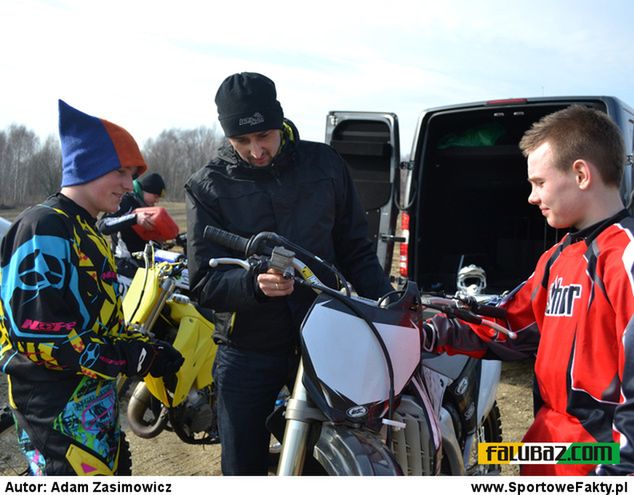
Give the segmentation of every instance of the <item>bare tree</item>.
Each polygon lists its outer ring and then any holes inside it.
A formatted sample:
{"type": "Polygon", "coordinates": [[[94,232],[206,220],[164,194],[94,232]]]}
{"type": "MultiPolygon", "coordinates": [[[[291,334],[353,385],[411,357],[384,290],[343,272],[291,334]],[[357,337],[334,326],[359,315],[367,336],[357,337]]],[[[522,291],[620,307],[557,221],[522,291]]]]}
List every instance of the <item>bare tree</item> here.
{"type": "MultiPolygon", "coordinates": [[[[50,136],[42,142],[35,133],[24,126],[15,124],[0,132],[0,207],[4,206],[11,207],[28,205],[42,200],[59,189],[61,182],[61,150],[57,137],[50,136]]],[[[223,138],[214,128],[200,127],[195,129],[171,129],[163,131],[158,137],[148,140],[143,148],[143,154],[151,170],[159,172],[165,179],[167,187],[167,198],[173,201],[184,201],[183,185],[189,176],[213,158],[223,138]]]]}
{"type": "Polygon", "coordinates": [[[0,193],[2,198],[2,202],[10,205],[23,204],[30,200],[32,190],[28,180],[28,163],[39,146],[39,139],[34,132],[21,125],[12,124],[6,133],[6,140],[0,156],[0,170],[2,178],[0,193]]]}
{"type": "Polygon", "coordinates": [[[34,194],[39,195],[39,198],[33,198],[34,201],[38,201],[56,192],[60,188],[61,180],[61,150],[59,140],[53,136],[49,136],[37,152],[33,155],[29,161],[29,170],[34,194]]]}
{"type": "Polygon", "coordinates": [[[4,164],[4,158],[7,142],[7,135],[5,131],[0,131],[0,207],[8,206],[8,200],[5,196],[5,188],[4,184],[5,180],[5,176],[8,180],[8,175],[5,169],[4,164]]]}
{"type": "Polygon", "coordinates": [[[143,147],[143,153],[150,169],[161,174],[166,182],[166,198],[175,201],[184,201],[184,183],[191,174],[203,166],[214,156],[222,138],[217,132],[215,128],[200,127],[192,130],[175,129],[165,130],[156,138],[148,140],[143,147]]]}

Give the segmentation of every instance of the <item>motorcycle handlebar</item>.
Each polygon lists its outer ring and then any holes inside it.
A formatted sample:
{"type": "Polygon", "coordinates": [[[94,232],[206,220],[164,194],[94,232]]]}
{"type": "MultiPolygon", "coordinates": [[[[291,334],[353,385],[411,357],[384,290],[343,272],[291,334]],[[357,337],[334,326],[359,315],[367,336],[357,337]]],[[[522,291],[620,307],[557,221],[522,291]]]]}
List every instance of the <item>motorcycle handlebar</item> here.
{"type": "Polygon", "coordinates": [[[460,309],[474,314],[480,316],[484,316],[502,319],[506,319],[506,310],[503,308],[477,302],[475,298],[471,297],[445,297],[432,295],[428,296],[423,295],[423,304],[449,308],[452,310],[460,309]]]}
{"type": "Polygon", "coordinates": [[[468,305],[472,312],[482,316],[486,316],[501,319],[506,319],[506,310],[503,308],[486,304],[482,304],[477,302],[475,298],[471,298],[465,303],[468,305]]]}
{"type": "Polygon", "coordinates": [[[503,319],[506,319],[506,312],[504,308],[495,307],[478,303],[474,298],[451,298],[435,296],[426,296],[422,295],[421,300],[423,305],[440,311],[451,317],[456,317],[464,321],[478,325],[484,325],[504,334],[513,340],[517,337],[516,333],[495,322],[480,317],[486,316],[503,319]]]}
{"type": "Polygon", "coordinates": [[[211,226],[207,226],[204,230],[203,236],[205,239],[232,250],[248,256],[249,239],[247,239],[236,234],[211,226]]]}
{"type": "MultiPolygon", "coordinates": [[[[351,295],[347,282],[342,274],[333,264],[329,263],[308,251],[273,232],[262,231],[252,236],[248,239],[208,224],[203,231],[203,238],[241,254],[244,258],[249,258],[254,255],[269,256],[273,268],[277,268],[272,261],[277,253],[277,259],[283,260],[287,253],[282,254],[280,248],[289,248],[294,251],[288,251],[295,261],[292,263],[296,270],[303,274],[305,280],[315,285],[321,285],[320,281],[304,262],[295,258],[295,251],[331,271],[335,276],[339,286],[344,288],[347,295],[351,295]]],[[[221,264],[237,264],[244,266],[237,260],[232,258],[210,259],[210,266],[215,267],[221,264]]]]}

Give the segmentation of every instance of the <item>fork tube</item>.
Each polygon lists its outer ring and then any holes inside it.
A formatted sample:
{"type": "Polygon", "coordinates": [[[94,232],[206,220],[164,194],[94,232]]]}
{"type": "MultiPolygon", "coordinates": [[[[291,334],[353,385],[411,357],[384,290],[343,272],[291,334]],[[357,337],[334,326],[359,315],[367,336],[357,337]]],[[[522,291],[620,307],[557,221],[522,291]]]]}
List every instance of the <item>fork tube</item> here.
{"type": "Polygon", "coordinates": [[[147,332],[151,331],[165,303],[175,290],[176,283],[172,278],[168,278],[163,284],[161,293],[158,298],[158,299],[144,323],[142,328],[143,332],[147,332]]]}
{"type": "MultiPolygon", "coordinates": [[[[309,421],[304,421],[297,419],[288,419],[286,423],[283,442],[278,467],[277,476],[297,476],[302,473],[306,452],[308,436],[311,425],[309,421]]],[[[292,395],[289,401],[289,405],[295,401],[306,402],[308,399],[308,394],[302,382],[304,370],[303,369],[303,364],[300,360],[292,395]]]]}

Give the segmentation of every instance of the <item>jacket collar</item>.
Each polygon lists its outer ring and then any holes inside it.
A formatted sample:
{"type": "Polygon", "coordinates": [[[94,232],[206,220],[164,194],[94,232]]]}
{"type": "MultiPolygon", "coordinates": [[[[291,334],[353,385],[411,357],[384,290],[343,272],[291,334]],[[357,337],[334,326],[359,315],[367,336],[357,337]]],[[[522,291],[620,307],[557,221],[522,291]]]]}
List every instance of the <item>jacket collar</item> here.
{"type": "Polygon", "coordinates": [[[60,204],[65,212],[70,216],[78,215],[79,216],[93,227],[96,225],[96,219],[82,207],[72,200],[60,192],[59,192],[49,197],[45,204],[50,204],[56,202],[60,204]]]}
{"type": "Polygon", "coordinates": [[[587,245],[591,244],[596,237],[598,237],[601,232],[611,225],[620,221],[627,217],[629,215],[628,210],[624,208],[614,215],[583,229],[571,232],[569,233],[570,243],[573,243],[584,240],[587,245]]]}
{"type": "Polygon", "coordinates": [[[299,133],[295,125],[289,119],[284,119],[282,134],[282,141],[280,149],[269,166],[263,167],[256,167],[243,160],[231,145],[226,139],[218,151],[218,158],[225,162],[228,171],[241,171],[239,170],[259,171],[269,173],[274,173],[290,166],[295,159],[297,151],[295,146],[299,140],[299,133]]]}

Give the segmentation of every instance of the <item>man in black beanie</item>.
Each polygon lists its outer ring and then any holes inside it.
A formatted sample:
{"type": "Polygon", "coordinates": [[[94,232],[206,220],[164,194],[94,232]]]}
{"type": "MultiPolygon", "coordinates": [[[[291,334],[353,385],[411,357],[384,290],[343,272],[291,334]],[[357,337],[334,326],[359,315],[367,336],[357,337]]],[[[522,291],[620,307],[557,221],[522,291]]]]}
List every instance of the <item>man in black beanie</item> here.
{"type": "MultiPolygon", "coordinates": [[[[392,290],[389,280],[380,266],[369,239],[365,214],[344,161],[333,149],[324,144],[300,140],[296,126],[284,118],[273,81],[261,74],[244,72],[227,77],[217,90],[216,99],[220,123],[229,142],[219,150],[219,156],[190,177],[185,186],[188,224],[188,257],[191,287],[200,304],[220,312],[235,312],[234,327],[223,336],[224,344],[219,346],[214,368],[222,453],[222,470],[224,475],[267,475],[269,434],[265,424],[280,390],[292,381],[298,363],[300,323],[316,296],[311,290],[294,290],[293,282],[272,269],[262,273],[247,272],[239,268],[209,269],[208,259],[236,255],[203,239],[203,229],[209,224],[247,237],[262,231],[277,232],[340,268],[360,295],[375,299],[392,290]]],[[[317,266],[310,266],[320,279],[334,287],[333,275],[317,266]]]]}
{"type": "Polygon", "coordinates": [[[150,231],[154,226],[152,216],[149,212],[135,212],[136,209],[156,205],[165,192],[166,187],[162,176],[155,172],[145,174],[133,182],[133,191],[124,195],[117,212],[105,216],[99,221],[98,225],[102,234],[111,236],[119,273],[128,277],[132,277],[136,271],[137,265],[131,258],[131,253],[143,251],[146,243],[134,230],[133,225],[138,225],[145,230],[150,231]]]}

